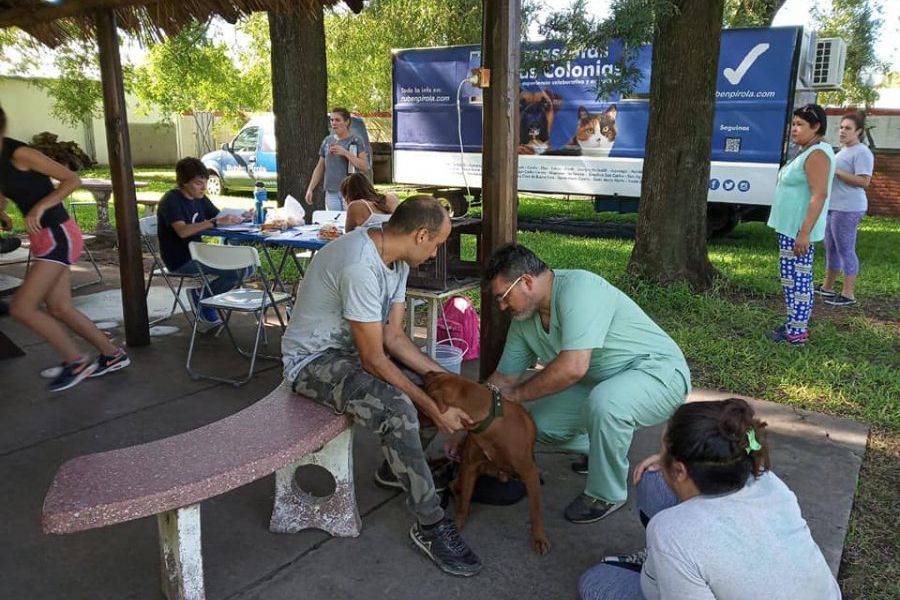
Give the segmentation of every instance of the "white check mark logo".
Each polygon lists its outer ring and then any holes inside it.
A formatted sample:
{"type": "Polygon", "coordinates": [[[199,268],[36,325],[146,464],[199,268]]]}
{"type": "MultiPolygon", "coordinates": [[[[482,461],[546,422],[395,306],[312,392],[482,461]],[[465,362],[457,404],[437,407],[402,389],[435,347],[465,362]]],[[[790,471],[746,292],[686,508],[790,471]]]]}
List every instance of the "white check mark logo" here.
{"type": "Polygon", "coordinates": [[[751,49],[735,70],[729,67],[723,70],[723,74],[728,81],[733,85],[739,84],[747,72],[759,57],[769,49],[770,43],[760,43],[751,49]]]}

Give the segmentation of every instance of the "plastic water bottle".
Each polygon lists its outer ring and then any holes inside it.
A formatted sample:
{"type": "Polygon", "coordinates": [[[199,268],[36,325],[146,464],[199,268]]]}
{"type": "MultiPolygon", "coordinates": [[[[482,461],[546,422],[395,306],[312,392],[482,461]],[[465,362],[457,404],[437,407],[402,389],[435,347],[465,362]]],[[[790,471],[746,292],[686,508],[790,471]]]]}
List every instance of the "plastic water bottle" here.
{"type": "MultiPolygon", "coordinates": [[[[358,146],[356,140],[354,139],[349,146],[349,153],[355,158],[358,154],[358,146]]],[[[350,160],[348,160],[348,174],[354,174],[357,170],[356,168],[350,160]]]]}
{"type": "Polygon", "coordinates": [[[264,211],[264,203],[267,199],[267,190],[263,181],[256,181],[254,190],[255,210],[254,223],[259,225],[265,222],[264,211]]]}

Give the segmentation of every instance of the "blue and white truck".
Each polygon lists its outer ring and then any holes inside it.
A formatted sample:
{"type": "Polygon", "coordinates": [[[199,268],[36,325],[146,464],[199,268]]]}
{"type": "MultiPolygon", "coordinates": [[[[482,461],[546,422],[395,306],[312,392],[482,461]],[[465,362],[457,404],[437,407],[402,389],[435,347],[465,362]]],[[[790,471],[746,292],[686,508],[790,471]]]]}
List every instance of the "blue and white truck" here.
{"type": "MultiPolygon", "coordinates": [[[[550,67],[522,69],[519,99],[520,114],[518,184],[520,191],[593,196],[597,210],[635,210],[639,196],[649,115],[650,47],[643,47],[632,64],[642,73],[634,90],[628,94],[597,100],[596,81],[614,69],[622,48],[613,43],[607,53],[589,49],[568,61],[557,45],[523,44],[522,53],[537,52],[549,57],[550,67]]],[[[778,170],[789,153],[787,141],[791,111],[803,90],[833,89],[843,67],[839,44],[834,46],[835,57],[821,55],[833,47],[795,27],[724,30],[721,41],[708,198],[711,229],[721,232],[733,228],[740,218],[761,217],[771,204],[778,170]]],[[[393,62],[393,181],[419,186],[479,189],[481,176],[482,90],[467,82],[471,69],[480,66],[480,49],[477,45],[394,51],[393,62]]],[[[672,114],[671,119],[692,119],[691,114],[672,114]]]]}

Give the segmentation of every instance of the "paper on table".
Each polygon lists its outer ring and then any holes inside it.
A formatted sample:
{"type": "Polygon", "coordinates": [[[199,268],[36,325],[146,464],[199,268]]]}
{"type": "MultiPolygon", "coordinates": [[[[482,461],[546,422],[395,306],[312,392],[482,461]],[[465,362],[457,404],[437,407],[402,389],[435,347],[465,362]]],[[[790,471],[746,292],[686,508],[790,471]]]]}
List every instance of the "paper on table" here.
{"type": "Polygon", "coordinates": [[[252,223],[248,222],[249,223],[242,223],[220,226],[216,228],[224,231],[233,231],[237,232],[258,230],[258,226],[252,223]]]}
{"type": "Polygon", "coordinates": [[[236,208],[224,208],[219,211],[219,215],[232,215],[244,219],[244,215],[246,211],[244,209],[236,208]]]}

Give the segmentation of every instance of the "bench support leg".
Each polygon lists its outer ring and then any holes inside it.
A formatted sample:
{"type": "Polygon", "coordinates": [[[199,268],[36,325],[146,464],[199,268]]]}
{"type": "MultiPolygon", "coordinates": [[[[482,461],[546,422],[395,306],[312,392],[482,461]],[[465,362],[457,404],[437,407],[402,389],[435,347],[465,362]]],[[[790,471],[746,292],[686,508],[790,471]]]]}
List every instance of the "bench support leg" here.
{"type": "Polygon", "coordinates": [[[200,504],[189,506],[157,515],[160,540],[161,568],[161,583],[164,596],[169,600],[205,600],[201,542],[200,504]]]}
{"type": "Polygon", "coordinates": [[[318,451],[303,457],[276,472],[275,499],[273,512],[270,523],[270,531],[277,533],[295,533],[307,528],[318,528],[338,537],[357,537],[361,530],[361,520],[356,503],[352,463],[352,428],[348,428],[318,451]],[[331,496],[319,498],[305,492],[295,484],[295,472],[302,465],[317,465],[328,470],[335,479],[335,491],[331,496]]]}

